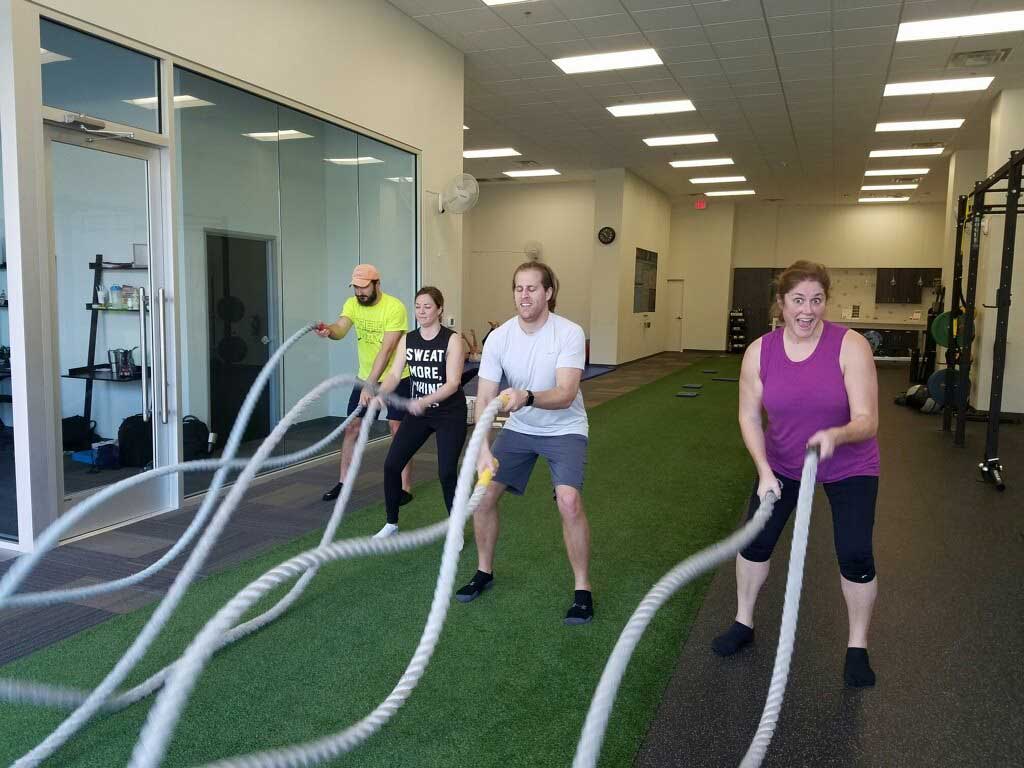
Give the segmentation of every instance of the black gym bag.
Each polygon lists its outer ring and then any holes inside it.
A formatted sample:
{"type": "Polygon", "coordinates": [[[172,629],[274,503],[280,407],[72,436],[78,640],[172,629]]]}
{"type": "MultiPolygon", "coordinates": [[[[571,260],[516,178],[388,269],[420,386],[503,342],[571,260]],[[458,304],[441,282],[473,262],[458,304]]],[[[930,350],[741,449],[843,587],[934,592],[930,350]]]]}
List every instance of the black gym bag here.
{"type": "Polygon", "coordinates": [[[144,467],[152,463],[153,457],[152,432],[150,425],[144,420],[142,413],[125,418],[118,430],[118,450],[120,465],[126,467],[144,467]]]}
{"type": "Polygon", "coordinates": [[[183,418],[182,428],[183,450],[183,460],[188,461],[208,456],[208,450],[209,430],[206,424],[195,416],[189,415],[183,418]]]}
{"type": "Polygon", "coordinates": [[[95,433],[96,422],[87,420],[81,415],[62,418],[62,441],[63,451],[68,452],[87,450],[92,447],[92,443],[101,439],[95,433]]]}

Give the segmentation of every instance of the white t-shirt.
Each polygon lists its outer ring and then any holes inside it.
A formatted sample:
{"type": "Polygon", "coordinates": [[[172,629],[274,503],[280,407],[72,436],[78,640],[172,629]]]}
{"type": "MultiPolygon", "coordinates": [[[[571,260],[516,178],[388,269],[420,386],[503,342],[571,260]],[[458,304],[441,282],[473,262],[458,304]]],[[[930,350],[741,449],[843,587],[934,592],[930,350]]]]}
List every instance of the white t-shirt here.
{"type": "MultiPolygon", "coordinates": [[[[552,313],[543,327],[531,335],[523,331],[516,316],[490,332],[483,349],[478,376],[493,382],[500,382],[503,373],[513,388],[531,390],[535,393],[556,388],[556,368],[574,368],[582,370],[585,366],[585,336],[581,327],[565,318],[552,313]]],[[[556,410],[546,410],[534,407],[524,407],[511,414],[505,428],[525,434],[548,436],[571,434],[588,435],[588,422],[581,392],[577,391],[576,397],[568,408],[556,410]]]]}

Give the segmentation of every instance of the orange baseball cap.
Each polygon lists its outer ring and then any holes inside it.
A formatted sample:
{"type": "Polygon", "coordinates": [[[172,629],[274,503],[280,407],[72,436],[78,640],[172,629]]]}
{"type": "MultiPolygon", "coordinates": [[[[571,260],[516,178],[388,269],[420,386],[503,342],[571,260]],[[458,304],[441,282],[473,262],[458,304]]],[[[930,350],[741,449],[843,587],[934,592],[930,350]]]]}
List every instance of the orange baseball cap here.
{"type": "Polygon", "coordinates": [[[380,274],[376,267],[370,264],[359,264],[353,271],[350,286],[365,287],[375,280],[380,280],[380,274]]]}

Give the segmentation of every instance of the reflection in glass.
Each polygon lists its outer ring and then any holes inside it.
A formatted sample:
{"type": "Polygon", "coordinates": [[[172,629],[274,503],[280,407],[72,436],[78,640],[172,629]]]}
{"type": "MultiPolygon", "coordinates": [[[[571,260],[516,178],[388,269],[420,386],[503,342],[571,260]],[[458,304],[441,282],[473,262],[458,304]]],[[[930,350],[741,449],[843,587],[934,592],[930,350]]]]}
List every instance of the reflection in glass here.
{"type": "Polygon", "coordinates": [[[7,256],[4,224],[5,220],[2,175],[2,157],[0,157],[0,538],[17,540],[18,532],[15,461],[15,450],[13,436],[13,406],[11,394],[11,369],[9,307],[11,299],[7,279],[7,256]]]}
{"type": "MultiPolygon", "coordinates": [[[[40,23],[40,36],[43,100],[44,105],[155,132],[160,132],[158,61],[154,58],[44,19],[40,23]]],[[[197,106],[187,101],[177,106],[197,106]]]]}

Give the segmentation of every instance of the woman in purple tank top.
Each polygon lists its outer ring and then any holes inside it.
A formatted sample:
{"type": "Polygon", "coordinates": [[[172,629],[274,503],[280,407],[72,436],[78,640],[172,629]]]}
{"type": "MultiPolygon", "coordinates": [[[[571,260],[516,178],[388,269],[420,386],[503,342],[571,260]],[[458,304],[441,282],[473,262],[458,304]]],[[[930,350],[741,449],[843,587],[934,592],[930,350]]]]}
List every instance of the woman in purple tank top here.
{"type": "Polygon", "coordinates": [[[871,544],[879,475],[877,383],[872,351],[862,335],[824,320],[830,280],[824,265],[799,260],[779,275],[775,308],[784,324],[756,341],[745,352],[740,379],[739,420],[742,437],[759,474],[748,508],[748,520],[766,493],[772,490],[778,499],[765,529],[736,558],[738,608],[735,623],[711,644],[718,655],[732,655],[753,640],[753,616],[757,595],[768,574],[770,555],[796,504],[804,455],[807,447],[818,446],[820,457],[817,479],[823,483],[832,511],[835,546],[850,624],[844,671],[845,684],[854,687],[873,686],[876,678],[868,662],[867,635],[878,587],[871,544]],[[762,410],[767,416],[767,428],[763,427],[762,410]]]}

